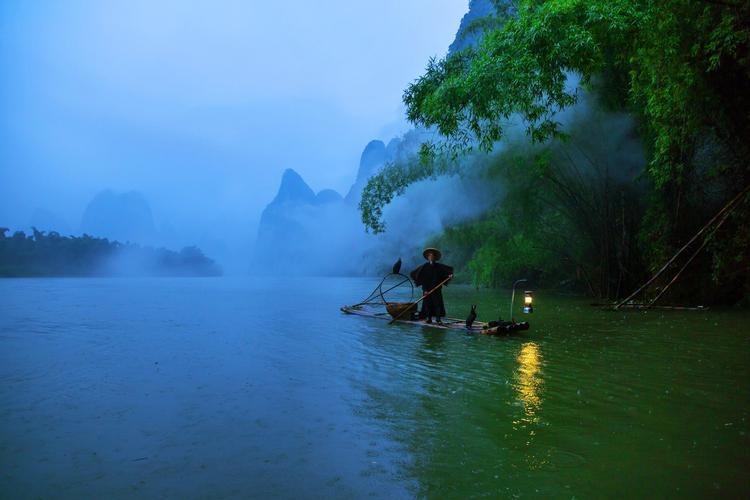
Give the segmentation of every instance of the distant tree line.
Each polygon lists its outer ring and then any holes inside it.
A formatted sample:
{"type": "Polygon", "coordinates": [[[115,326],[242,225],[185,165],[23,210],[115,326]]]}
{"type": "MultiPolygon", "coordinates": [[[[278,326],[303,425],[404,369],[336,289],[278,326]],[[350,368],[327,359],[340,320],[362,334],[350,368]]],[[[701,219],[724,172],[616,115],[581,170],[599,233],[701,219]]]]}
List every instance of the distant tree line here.
{"type": "Polygon", "coordinates": [[[216,276],[222,273],[219,266],[194,246],[184,248],[178,252],[162,248],[143,247],[136,244],[119,242],[87,235],[79,236],[63,236],[54,231],[46,232],[33,228],[30,236],[19,230],[9,237],[7,228],[0,227],[0,276],[7,277],[52,276],[99,276],[122,275],[157,276],[216,276]]]}

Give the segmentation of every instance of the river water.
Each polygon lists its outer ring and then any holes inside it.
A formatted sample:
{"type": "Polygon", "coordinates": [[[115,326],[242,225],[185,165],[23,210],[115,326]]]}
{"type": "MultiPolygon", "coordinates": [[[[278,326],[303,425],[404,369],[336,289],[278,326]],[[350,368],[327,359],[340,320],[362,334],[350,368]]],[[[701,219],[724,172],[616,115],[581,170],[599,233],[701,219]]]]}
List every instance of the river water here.
{"type": "MultiPolygon", "coordinates": [[[[156,279],[5,279],[0,282],[0,498],[195,498],[259,497],[330,498],[360,496],[461,498],[471,496],[586,498],[604,496],[750,496],[750,422],[750,315],[747,311],[659,312],[606,312],[590,307],[584,299],[537,292],[531,330],[506,339],[439,331],[341,314],[338,307],[366,297],[377,281],[369,279],[162,278],[156,279]]],[[[508,293],[452,285],[445,291],[448,312],[462,317],[477,302],[480,319],[493,319],[508,307],[508,293]]]]}

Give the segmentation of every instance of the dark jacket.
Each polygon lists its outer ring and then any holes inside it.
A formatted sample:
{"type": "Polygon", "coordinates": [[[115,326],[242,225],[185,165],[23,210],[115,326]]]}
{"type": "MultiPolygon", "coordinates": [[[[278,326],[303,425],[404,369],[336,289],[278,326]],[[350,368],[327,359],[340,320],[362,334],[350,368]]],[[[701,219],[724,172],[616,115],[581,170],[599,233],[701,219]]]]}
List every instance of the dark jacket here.
{"type": "MultiPolygon", "coordinates": [[[[453,268],[449,266],[435,262],[433,263],[427,262],[412,271],[410,276],[417,286],[421,286],[424,293],[428,292],[453,273],[453,268]]],[[[435,291],[422,301],[422,307],[420,314],[420,318],[433,317],[442,317],[446,315],[442,294],[442,287],[435,291]]]]}

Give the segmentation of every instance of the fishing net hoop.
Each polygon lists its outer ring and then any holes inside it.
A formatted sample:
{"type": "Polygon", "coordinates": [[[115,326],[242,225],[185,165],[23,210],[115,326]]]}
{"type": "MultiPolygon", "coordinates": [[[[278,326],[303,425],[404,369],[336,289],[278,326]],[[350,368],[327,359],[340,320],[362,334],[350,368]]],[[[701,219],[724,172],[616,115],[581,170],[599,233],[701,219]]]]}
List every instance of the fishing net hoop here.
{"type": "Polygon", "coordinates": [[[383,277],[379,283],[366,299],[365,299],[354,306],[371,305],[387,305],[396,302],[389,302],[386,298],[385,294],[407,283],[409,284],[410,290],[410,302],[414,302],[414,285],[409,277],[401,273],[389,273],[383,277]],[[401,281],[383,291],[383,286],[388,278],[392,276],[397,276],[403,278],[401,281]],[[375,301],[378,297],[381,301],[375,301]]]}

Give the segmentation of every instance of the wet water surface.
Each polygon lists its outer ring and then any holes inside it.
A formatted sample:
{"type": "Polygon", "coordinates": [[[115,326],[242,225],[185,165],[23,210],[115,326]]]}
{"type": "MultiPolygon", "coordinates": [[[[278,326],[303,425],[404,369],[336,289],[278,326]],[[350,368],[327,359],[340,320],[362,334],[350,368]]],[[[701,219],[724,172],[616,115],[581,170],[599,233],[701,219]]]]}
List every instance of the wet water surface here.
{"type": "MultiPolygon", "coordinates": [[[[604,496],[749,496],[750,316],[747,311],[660,312],[605,312],[589,307],[586,300],[537,292],[531,330],[505,339],[419,328],[341,314],[337,308],[364,298],[378,281],[367,279],[33,279],[0,281],[0,498],[189,497],[384,497],[547,496],[567,498],[604,496]]],[[[475,302],[482,321],[507,315],[509,293],[450,286],[445,293],[449,314],[464,316],[475,302]]]]}

